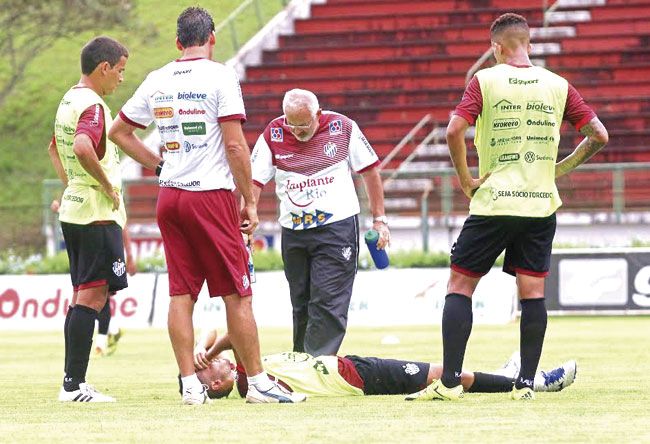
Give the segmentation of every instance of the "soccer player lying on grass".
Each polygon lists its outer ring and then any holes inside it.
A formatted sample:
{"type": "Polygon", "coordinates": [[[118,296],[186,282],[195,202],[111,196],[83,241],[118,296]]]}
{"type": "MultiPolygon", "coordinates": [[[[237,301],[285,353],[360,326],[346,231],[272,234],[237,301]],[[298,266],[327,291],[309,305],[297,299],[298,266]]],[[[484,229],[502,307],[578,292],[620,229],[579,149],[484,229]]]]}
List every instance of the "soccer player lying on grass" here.
{"type": "MultiPolygon", "coordinates": [[[[442,365],[413,361],[404,361],[349,355],[344,357],[334,356],[322,356],[314,357],[306,353],[286,352],[262,357],[262,363],[265,371],[280,382],[285,388],[314,396],[389,395],[415,393],[441,376],[442,365]]],[[[227,397],[236,382],[239,393],[242,397],[246,397],[247,387],[245,371],[241,365],[236,366],[221,355],[223,351],[232,349],[228,335],[218,336],[216,330],[208,330],[201,335],[194,350],[194,359],[198,378],[207,388],[209,398],[227,397]]],[[[483,393],[510,392],[520,367],[519,354],[515,352],[503,368],[493,373],[463,371],[461,378],[463,389],[468,392],[483,393]]],[[[535,377],[535,391],[542,392],[560,391],[574,382],[577,369],[576,362],[571,359],[558,368],[545,372],[539,372],[535,377]]]]}

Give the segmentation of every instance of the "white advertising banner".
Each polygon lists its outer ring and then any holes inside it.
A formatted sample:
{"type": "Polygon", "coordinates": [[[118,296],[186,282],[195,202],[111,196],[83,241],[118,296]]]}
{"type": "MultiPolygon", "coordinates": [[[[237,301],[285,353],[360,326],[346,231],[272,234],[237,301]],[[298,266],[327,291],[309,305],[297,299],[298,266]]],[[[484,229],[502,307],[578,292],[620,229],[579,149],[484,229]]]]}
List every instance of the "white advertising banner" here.
{"type": "MultiPolygon", "coordinates": [[[[53,330],[62,328],[70,301],[72,297],[72,287],[69,275],[8,275],[0,277],[0,330],[53,330]]],[[[151,309],[153,275],[147,274],[138,274],[129,278],[129,287],[111,298],[112,313],[121,326],[128,328],[140,328],[148,326],[147,322],[151,309]]]]}
{"type": "MultiPolygon", "coordinates": [[[[416,325],[440,323],[449,272],[447,269],[391,269],[359,272],[356,279],[349,314],[349,326],[416,325]]],[[[48,330],[61,329],[72,293],[69,275],[48,275],[40,276],[18,275],[14,276],[0,276],[0,330],[48,330]]],[[[166,327],[169,300],[167,275],[140,273],[129,278],[129,287],[112,297],[112,309],[119,326],[127,328],[166,327]]],[[[516,290],[515,279],[495,269],[481,280],[474,297],[474,321],[478,324],[507,323],[513,319],[516,311],[516,290]]],[[[253,305],[257,323],[262,327],[292,327],[292,313],[288,286],[283,272],[258,272],[253,287],[254,292],[253,305]]],[[[221,298],[209,298],[204,286],[195,308],[194,321],[196,327],[226,326],[225,308],[221,298]]]]}

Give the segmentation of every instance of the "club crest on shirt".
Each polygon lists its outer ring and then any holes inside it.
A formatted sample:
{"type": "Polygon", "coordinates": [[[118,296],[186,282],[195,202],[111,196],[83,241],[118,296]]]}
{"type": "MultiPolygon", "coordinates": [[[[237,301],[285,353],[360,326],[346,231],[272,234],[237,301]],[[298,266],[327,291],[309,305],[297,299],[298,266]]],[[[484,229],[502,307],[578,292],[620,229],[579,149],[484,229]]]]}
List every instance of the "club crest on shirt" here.
{"type": "Polygon", "coordinates": [[[408,363],[404,365],[403,366],[404,370],[406,374],[410,375],[414,375],[420,372],[420,369],[416,364],[412,363],[408,363]]]}
{"type": "Polygon", "coordinates": [[[352,254],[352,251],[350,246],[346,246],[348,247],[343,247],[341,250],[343,258],[347,261],[349,260],[352,254]]]}
{"type": "Polygon", "coordinates": [[[119,259],[113,263],[112,268],[113,271],[116,276],[121,276],[125,273],[126,269],[125,263],[120,259],[119,259]]]}
{"type": "Polygon", "coordinates": [[[323,151],[326,156],[330,158],[334,158],[337,152],[337,146],[336,144],[332,142],[327,142],[323,147],[323,151]]]}
{"type": "Polygon", "coordinates": [[[334,120],[330,122],[329,123],[329,135],[338,135],[342,134],[342,121],[340,120],[334,120]]]}
{"type": "Polygon", "coordinates": [[[275,127],[270,129],[271,141],[274,142],[283,142],[283,129],[279,127],[275,127]]]}

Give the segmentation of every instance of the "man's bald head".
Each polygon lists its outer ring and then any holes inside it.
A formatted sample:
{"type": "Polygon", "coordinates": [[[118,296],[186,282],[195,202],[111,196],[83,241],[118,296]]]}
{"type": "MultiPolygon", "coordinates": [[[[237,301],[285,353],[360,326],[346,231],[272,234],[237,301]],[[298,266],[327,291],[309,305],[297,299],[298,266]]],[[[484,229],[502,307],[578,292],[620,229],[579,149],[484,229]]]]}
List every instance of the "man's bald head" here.
{"type": "Polygon", "coordinates": [[[530,30],[526,19],[520,15],[512,13],[506,13],[497,18],[492,24],[490,30],[491,40],[502,45],[512,49],[518,46],[525,45],[527,46],[530,42],[530,30]]]}
{"type": "Polygon", "coordinates": [[[208,368],[197,371],[196,374],[200,382],[208,387],[207,392],[209,398],[216,399],[226,397],[231,393],[235,380],[232,370],[232,365],[228,359],[216,359],[210,362],[208,368]]]}

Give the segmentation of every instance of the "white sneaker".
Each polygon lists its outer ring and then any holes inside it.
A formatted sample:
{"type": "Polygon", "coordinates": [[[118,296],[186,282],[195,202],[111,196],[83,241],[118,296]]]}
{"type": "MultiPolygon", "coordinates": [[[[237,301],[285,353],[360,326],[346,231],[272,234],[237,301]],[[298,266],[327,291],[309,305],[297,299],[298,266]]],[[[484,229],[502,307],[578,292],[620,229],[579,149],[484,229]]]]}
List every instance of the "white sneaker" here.
{"type": "Polygon", "coordinates": [[[537,373],[534,379],[534,390],[537,392],[555,392],[560,391],[572,384],[575,380],[577,373],[577,364],[575,360],[571,360],[564,363],[562,366],[547,372],[541,371],[537,373]]]}
{"type": "Polygon", "coordinates": [[[301,393],[291,392],[275,382],[273,382],[273,387],[267,391],[261,391],[254,385],[249,385],[246,397],[246,403],[295,403],[304,402],[307,396],[301,393]]]}
{"type": "Polygon", "coordinates": [[[184,405],[194,405],[209,404],[211,401],[208,396],[207,391],[207,385],[204,384],[199,386],[201,388],[192,387],[188,388],[183,391],[182,400],[184,405]]]}
{"type": "Polygon", "coordinates": [[[81,383],[78,390],[68,392],[62,387],[59,393],[58,400],[62,402],[116,402],[116,399],[110,396],[103,394],[87,383],[81,383]]]}
{"type": "Polygon", "coordinates": [[[518,376],[521,366],[521,361],[519,352],[515,351],[501,368],[492,373],[514,379],[518,376]]]}

